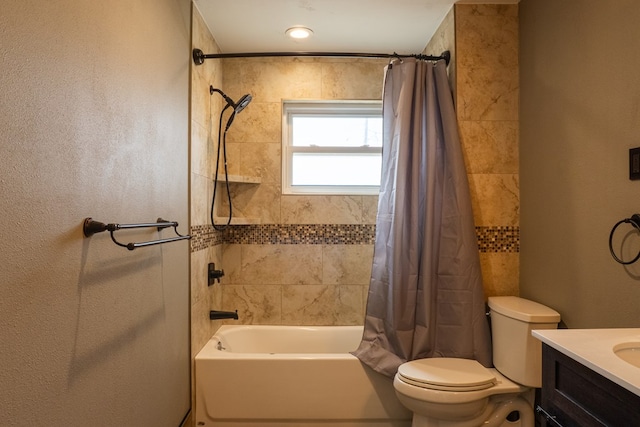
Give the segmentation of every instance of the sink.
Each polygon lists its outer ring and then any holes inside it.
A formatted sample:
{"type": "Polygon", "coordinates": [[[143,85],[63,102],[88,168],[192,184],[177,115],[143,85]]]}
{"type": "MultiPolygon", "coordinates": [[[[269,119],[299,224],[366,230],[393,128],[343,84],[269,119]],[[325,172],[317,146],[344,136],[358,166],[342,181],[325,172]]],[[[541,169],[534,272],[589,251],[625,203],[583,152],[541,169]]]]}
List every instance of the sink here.
{"type": "Polygon", "coordinates": [[[618,344],[613,347],[613,351],[619,358],[632,365],[640,368],[640,341],[636,342],[626,342],[618,344]]]}

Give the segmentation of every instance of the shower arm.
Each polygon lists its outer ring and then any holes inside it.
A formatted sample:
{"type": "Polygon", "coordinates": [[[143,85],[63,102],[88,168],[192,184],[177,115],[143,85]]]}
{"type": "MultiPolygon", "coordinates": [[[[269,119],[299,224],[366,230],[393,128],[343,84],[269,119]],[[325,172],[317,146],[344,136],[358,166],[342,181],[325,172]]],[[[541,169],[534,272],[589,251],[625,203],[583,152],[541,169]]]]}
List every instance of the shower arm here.
{"type": "Polygon", "coordinates": [[[235,102],[222,91],[222,90],[215,88],[211,85],[210,86],[210,95],[211,95],[215,92],[219,93],[224,99],[227,103],[227,107],[231,106],[235,106],[235,102]]]}

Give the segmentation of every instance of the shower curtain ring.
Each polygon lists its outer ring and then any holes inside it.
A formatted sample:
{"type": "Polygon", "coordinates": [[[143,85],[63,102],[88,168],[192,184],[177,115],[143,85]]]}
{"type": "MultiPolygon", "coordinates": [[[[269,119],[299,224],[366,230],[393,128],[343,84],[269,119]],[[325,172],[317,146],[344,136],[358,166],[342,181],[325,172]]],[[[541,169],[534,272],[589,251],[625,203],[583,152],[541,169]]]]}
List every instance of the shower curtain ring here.
{"type": "Polygon", "coordinates": [[[391,69],[392,69],[394,60],[399,60],[401,64],[403,62],[402,58],[398,53],[394,52],[394,53],[389,55],[388,68],[391,69]]]}

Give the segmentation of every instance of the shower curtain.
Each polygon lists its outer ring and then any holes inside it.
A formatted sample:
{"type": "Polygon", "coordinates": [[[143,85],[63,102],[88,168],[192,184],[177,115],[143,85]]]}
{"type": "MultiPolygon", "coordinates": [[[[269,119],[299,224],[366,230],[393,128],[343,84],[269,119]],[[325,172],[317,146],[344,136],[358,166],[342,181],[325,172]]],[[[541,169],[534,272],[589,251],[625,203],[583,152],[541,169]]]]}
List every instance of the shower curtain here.
{"type": "Polygon", "coordinates": [[[458,133],[455,113],[444,61],[428,62],[413,59],[396,60],[386,68],[383,95],[383,157],[372,274],[368,296],[363,338],[354,355],[377,372],[392,377],[400,364],[410,360],[433,357],[454,357],[475,359],[489,368],[492,364],[490,334],[485,312],[485,303],[477,244],[467,179],[458,133]]]}

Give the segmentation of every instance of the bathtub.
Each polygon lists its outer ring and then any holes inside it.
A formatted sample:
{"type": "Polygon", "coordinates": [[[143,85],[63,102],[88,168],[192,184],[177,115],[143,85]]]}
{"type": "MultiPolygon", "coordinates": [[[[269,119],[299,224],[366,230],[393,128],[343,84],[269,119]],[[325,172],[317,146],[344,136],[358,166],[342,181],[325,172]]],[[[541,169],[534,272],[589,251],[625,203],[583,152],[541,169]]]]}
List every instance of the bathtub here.
{"type": "Polygon", "coordinates": [[[324,326],[320,327],[282,326],[229,325],[220,327],[195,358],[195,426],[239,427],[276,426],[303,427],[410,427],[412,414],[397,400],[391,379],[375,372],[348,353],[356,349],[362,336],[362,326],[324,326]]]}

